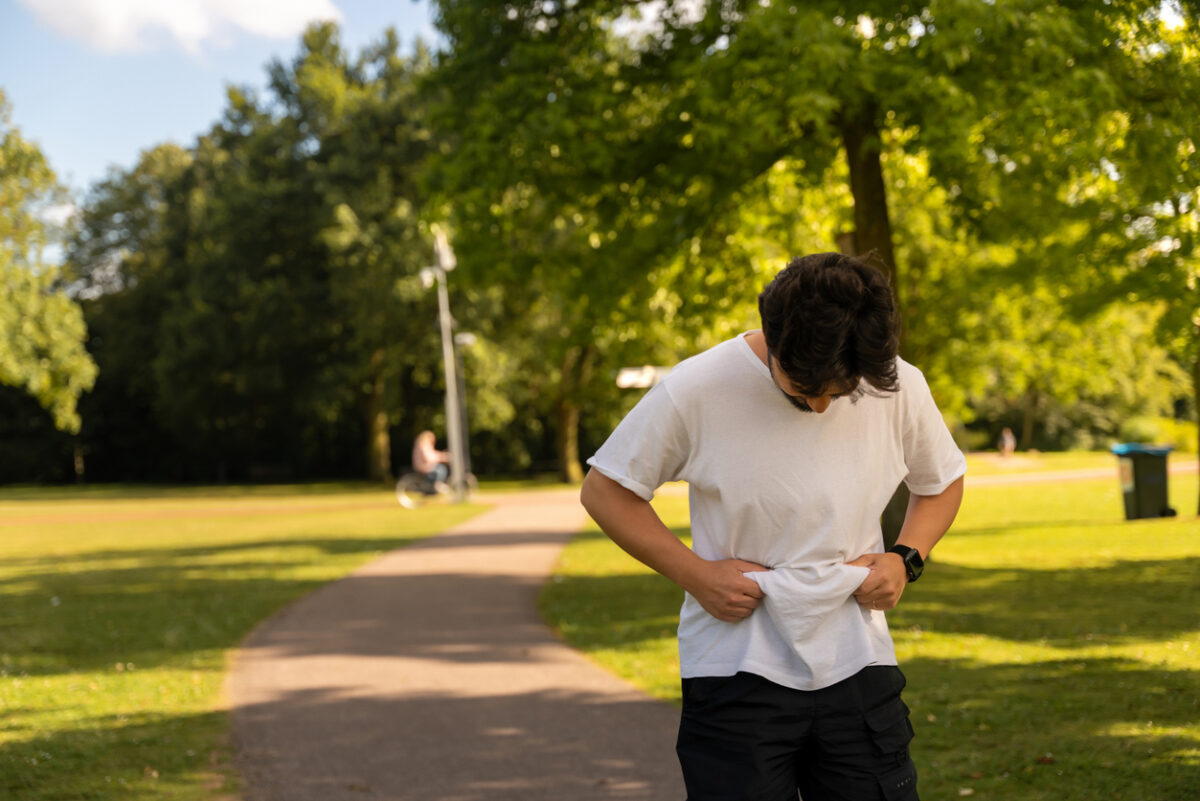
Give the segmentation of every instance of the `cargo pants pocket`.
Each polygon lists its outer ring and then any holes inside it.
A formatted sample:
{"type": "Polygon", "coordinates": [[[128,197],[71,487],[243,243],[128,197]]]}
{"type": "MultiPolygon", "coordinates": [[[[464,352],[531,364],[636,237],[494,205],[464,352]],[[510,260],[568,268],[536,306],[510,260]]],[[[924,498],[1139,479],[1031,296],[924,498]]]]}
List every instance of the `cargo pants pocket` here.
{"type": "Polygon", "coordinates": [[[909,746],[914,734],[909,718],[909,709],[901,698],[897,697],[880,706],[866,712],[864,717],[871,732],[871,738],[883,764],[891,766],[877,777],[885,801],[917,801],[916,789],[917,781],[916,768],[910,757],[909,746]]]}

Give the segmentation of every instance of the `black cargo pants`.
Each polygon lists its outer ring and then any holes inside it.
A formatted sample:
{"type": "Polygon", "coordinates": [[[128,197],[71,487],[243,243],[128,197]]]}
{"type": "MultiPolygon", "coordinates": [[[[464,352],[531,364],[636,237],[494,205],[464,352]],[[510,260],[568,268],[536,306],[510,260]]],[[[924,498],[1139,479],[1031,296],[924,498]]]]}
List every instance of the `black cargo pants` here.
{"type": "Polygon", "coordinates": [[[838,684],[812,691],[794,690],[747,672],[731,676],[683,679],[683,708],[677,748],[690,801],[796,801],[798,791],[804,801],[917,801],[916,772],[908,748],[913,732],[901,694],[906,679],[896,666],[870,666],[838,684]]]}

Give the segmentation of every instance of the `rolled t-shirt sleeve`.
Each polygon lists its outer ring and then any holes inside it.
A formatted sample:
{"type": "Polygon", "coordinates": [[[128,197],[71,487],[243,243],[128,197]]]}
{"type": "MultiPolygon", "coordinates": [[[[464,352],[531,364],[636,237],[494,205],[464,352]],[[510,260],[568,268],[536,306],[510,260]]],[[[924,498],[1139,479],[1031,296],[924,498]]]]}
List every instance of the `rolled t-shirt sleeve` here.
{"type": "Polygon", "coordinates": [[[908,472],[904,481],[911,493],[918,495],[939,495],[966,472],[965,457],[954,441],[932,396],[924,376],[915,368],[909,367],[910,373],[905,375],[901,392],[905,397],[905,419],[903,439],[904,459],[908,472]]]}
{"type": "Polygon", "coordinates": [[[686,427],[665,385],[659,384],[650,390],[626,416],[600,448],[587,462],[594,469],[648,501],[653,497],[655,490],[665,482],[681,479],[689,455],[689,442],[686,427]]]}

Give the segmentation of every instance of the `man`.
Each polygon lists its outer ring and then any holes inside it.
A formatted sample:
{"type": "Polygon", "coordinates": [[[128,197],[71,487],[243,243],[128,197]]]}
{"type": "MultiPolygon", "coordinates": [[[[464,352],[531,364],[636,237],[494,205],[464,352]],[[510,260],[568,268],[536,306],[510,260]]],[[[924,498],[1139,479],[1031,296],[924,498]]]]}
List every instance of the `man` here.
{"type": "Polygon", "coordinates": [[[436,436],[432,431],[424,430],[419,433],[414,440],[412,455],[412,467],[415,472],[425,475],[429,481],[429,485],[437,491],[443,491],[446,487],[445,483],[450,474],[450,467],[451,455],[446,451],[441,451],[436,448],[436,436]]]}
{"type": "Polygon", "coordinates": [[[898,358],[893,296],[883,275],[856,258],[830,253],[796,258],[767,286],[758,299],[763,330],[748,332],[680,364],[639,402],[592,458],[581,496],[585,508],[615,543],[686,590],[678,633],[684,699],[677,749],[690,801],[795,801],[798,790],[805,801],[916,801],[916,773],[907,748],[913,734],[900,692],[904,684],[885,619],[958,513],[965,465],[918,370],[898,358]],[[688,481],[694,551],[666,528],[648,503],[656,488],[668,480],[688,481]],[[902,479],[913,495],[895,548],[884,553],[879,517],[902,479]]]}

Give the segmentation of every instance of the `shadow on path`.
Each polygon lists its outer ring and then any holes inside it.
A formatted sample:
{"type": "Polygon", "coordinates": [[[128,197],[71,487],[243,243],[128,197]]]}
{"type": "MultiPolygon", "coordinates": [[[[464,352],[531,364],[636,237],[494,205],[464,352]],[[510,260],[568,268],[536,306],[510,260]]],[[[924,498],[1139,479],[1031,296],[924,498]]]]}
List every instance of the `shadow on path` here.
{"type": "Polygon", "coordinates": [[[438,537],[393,552],[343,580],[322,588],[259,626],[238,651],[228,684],[238,765],[247,783],[247,801],[335,801],[342,799],[402,799],[409,801],[614,799],[674,801],[684,795],[673,747],[678,711],[636,691],[559,642],[535,611],[537,596],[562,547],[584,522],[574,492],[546,492],[527,497],[508,496],[494,509],[438,537]]]}

